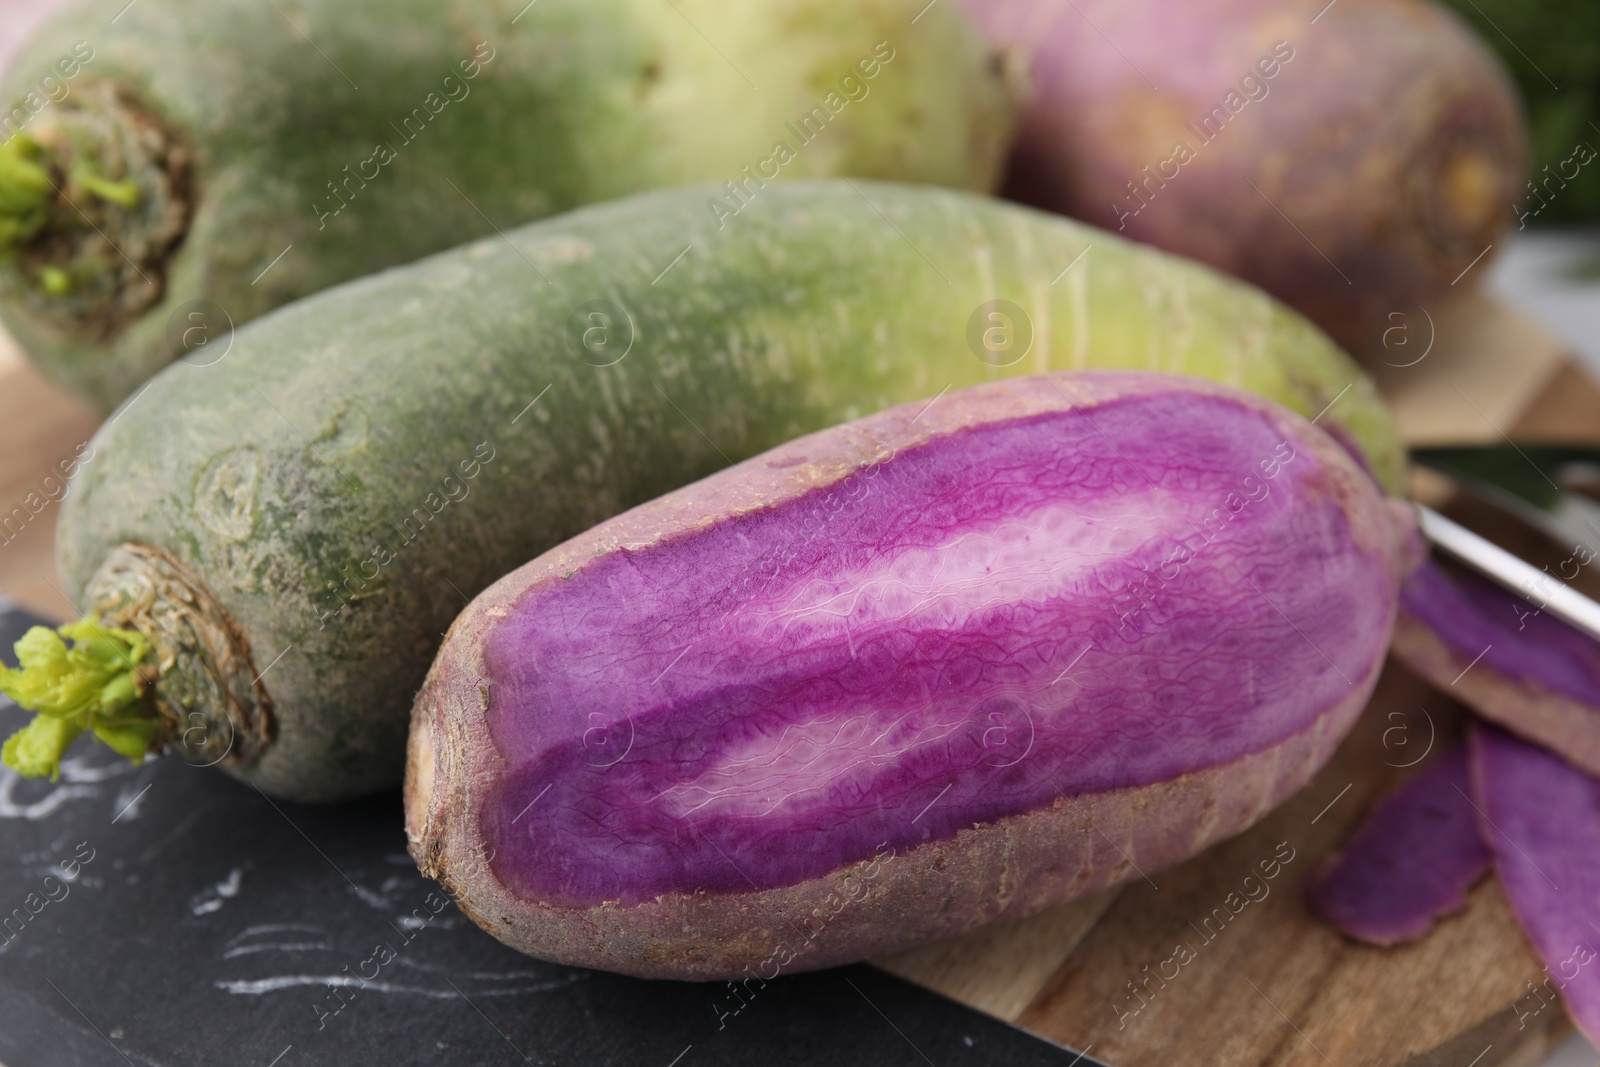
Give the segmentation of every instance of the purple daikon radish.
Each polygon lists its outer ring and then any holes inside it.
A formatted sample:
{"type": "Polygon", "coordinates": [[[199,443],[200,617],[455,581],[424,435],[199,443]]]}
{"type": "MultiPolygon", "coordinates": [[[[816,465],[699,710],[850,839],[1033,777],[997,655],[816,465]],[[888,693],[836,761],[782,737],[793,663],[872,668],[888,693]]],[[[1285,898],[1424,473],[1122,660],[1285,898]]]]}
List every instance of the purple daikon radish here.
{"type": "Polygon", "coordinates": [[[1549,974],[1544,984],[1561,993],[1573,1021],[1591,1041],[1600,1040],[1600,782],[1552,753],[1491,726],[1475,725],[1471,740],[1471,769],[1479,811],[1480,831],[1493,853],[1497,874],[1516,914],[1549,974]]]}
{"type": "Polygon", "coordinates": [[[1097,372],[1012,379],[957,391],[801,438],[614,518],[539,557],[481,593],[454,625],[414,708],[405,793],[411,854],[489,932],[530,955],[654,978],[766,978],[897,950],[1158,871],[1248,827],[1304,783],[1326,761],[1363,707],[1384,662],[1402,574],[1417,550],[1409,507],[1390,503],[1338,443],[1297,415],[1255,396],[1180,375],[1097,372]]]}
{"type": "Polygon", "coordinates": [[[1600,775],[1600,644],[1540,609],[1538,604],[1469,573],[1447,572],[1430,561],[1406,578],[1392,646],[1397,657],[1418,674],[1489,719],[1527,739],[1550,748],[1591,773],[1600,775]]]}
{"type": "Polygon", "coordinates": [[[1467,890],[1487,872],[1491,856],[1480,837],[1473,808],[1466,747],[1459,746],[1440,755],[1375,806],[1344,850],[1318,870],[1307,892],[1311,905],[1323,918],[1348,936],[1377,945],[1389,945],[1420,938],[1431,929],[1437,919],[1465,907],[1467,890]]]}
{"type": "Polygon", "coordinates": [[[1431,336],[1423,309],[1478,281],[1526,195],[1527,130],[1516,88],[1490,48],[1457,16],[1435,3],[1407,0],[964,0],[967,11],[992,43],[1026,70],[1030,91],[1011,158],[1004,194],[1208,263],[1252,282],[1304,313],[1350,350],[1399,364],[1419,359],[1431,336]]]}

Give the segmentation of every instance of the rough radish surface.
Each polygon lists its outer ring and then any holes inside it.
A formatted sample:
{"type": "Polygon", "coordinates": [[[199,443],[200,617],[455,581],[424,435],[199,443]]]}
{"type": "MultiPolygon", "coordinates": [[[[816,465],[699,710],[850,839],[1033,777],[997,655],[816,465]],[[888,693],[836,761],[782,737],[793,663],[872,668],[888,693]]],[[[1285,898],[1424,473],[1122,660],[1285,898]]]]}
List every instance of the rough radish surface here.
{"type": "Polygon", "coordinates": [[[849,175],[989,190],[996,184],[1012,124],[1007,88],[955,4],[937,4],[920,14],[903,0],[772,0],[538,0],[301,0],[276,5],[249,0],[81,0],[50,21],[19,51],[0,82],[0,139],[68,134],[101,152],[106,178],[135,180],[140,203],[126,210],[67,185],[70,162],[50,177],[64,186],[49,229],[0,262],[0,317],[47,373],[107,410],[175,358],[203,368],[217,362],[229,329],[310,293],[581,205],[693,182],[738,183],[716,193],[736,210],[774,179],[849,175]],[[92,57],[41,111],[41,77],[57,86],[60,62],[79,41],[92,57]],[[142,116],[164,132],[162,153],[127,151],[142,116]],[[40,282],[45,266],[74,275],[70,292],[51,293],[40,282]]]}
{"type": "Polygon", "coordinates": [[[1574,1022],[1591,1041],[1600,1039],[1600,869],[1595,862],[1600,853],[1600,782],[1553,754],[1489,725],[1478,725],[1472,735],[1472,773],[1481,810],[1480,831],[1493,852],[1497,874],[1521,924],[1549,972],[1541,987],[1559,991],[1574,1022]]]}
{"type": "Polygon", "coordinates": [[[1189,378],[1107,373],[1029,378],[970,389],[803,438],[617,518],[537,559],[484,592],[456,624],[414,712],[407,810],[414,854],[495,935],[536,955],[655,976],[714,977],[759,967],[787,946],[789,969],[826,966],[1038,907],[1176,861],[1254,821],[1319,767],[1363,705],[1385,655],[1405,537],[1373,483],[1331,438],[1267,402],[1189,378]],[[838,909],[815,898],[844,892],[838,909]]]}
{"type": "MultiPolygon", "coordinates": [[[[393,786],[401,778],[410,708],[445,631],[466,600],[509,571],[611,516],[790,439],[898,404],[1002,377],[1091,366],[1173,371],[1215,378],[1276,400],[1352,444],[1391,491],[1404,480],[1399,435],[1369,379],[1315,327],[1258,291],[1201,267],[1063,219],[981,196],[880,182],[772,182],[733,219],[721,220],[706,205],[725,194],[710,186],[675,189],[583,209],[325,292],[242,327],[220,363],[169,367],[96,435],[94,457],[63,502],[58,540],[67,593],[88,613],[113,612],[117,625],[155,634],[199,597],[226,618],[207,627],[234,649],[231,693],[267,689],[273,729],[253,762],[228,768],[274,796],[325,802],[393,786]],[[148,582],[111,581],[114,562],[132,551],[161,555],[157,585],[176,575],[191,592],[151,600],[148,582]],[[1010,348],[992,352],[981,345],[993,300],[1012,301],[1010,348]]],[[[205,736],[233,736],[210,692],[215,671],[178,657],[158,685],[178,708],[218,724],[205,736]]]]}
{"type": "Polygon", "coordinates": [[[1344,851],[1318,873],[1309,889],[1309,900],[1320,915],[1349,936],[1378,945],[1390,945],[1419,938],[1428,932],[1439,918],[1465,907],[1467,890],[1489,870],[1490,854],[1480,837],[1473,805],[1466,746],[1457,746],[1436,758],[1398,789],[1378,803],[1344,851]]]}
{"type": "Polygon", "coordinates": [[[1423,677],[1456,695],[1483,716],[1521,736],[1551,748],[1592,774],[1600,774],[1600,645],[1552,615],[1541,613],[1536,604],[1468,572],[1446,571],[1429,560],[1409,575],[1402,588],[1401,609],[1394,636],[1394,654],[1423,677]]]}

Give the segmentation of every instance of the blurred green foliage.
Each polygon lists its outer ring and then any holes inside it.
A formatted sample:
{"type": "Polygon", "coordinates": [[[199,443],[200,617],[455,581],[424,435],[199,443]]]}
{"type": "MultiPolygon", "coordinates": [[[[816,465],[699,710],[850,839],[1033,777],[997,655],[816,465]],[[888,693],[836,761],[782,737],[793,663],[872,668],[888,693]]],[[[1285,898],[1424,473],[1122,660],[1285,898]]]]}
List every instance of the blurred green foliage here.
{"type": "Polygon", "coordinates": [[[1444,0],[1475,27],[1511,70],[1528,106],[1532,139],[1532,172],[1536,181],[1578,169],[1576,178],[1551,180],[1542,195],[1546,206],[1533,199],[1518,208],[1539,212],[1528,217],[1529,225],[1600,219],[1600,159],[1593,158],[1600,149],[1600,3],[1595,0],[1444,0]]]}

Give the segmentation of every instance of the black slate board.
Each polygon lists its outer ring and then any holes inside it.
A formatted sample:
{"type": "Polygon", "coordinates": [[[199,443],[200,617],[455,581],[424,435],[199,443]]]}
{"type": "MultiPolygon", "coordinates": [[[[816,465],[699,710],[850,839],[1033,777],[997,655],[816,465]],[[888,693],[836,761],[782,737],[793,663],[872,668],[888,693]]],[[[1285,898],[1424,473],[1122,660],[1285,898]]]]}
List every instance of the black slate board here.
{"type": "MultiPolygon", "coordinates": [[[[25,781],[0,769],[0,905],[0,1063],[10,1067],[231,1064],[282,1067],[304,1065],[514,1064],[679,1067],[762,1064],[1095,1067],[1095,1062],[865,965],[779,979],[738,995],[727,986],[643,981],[534,961],[503,947],[448,904],[406,856],[399,794],[321,809],[277,802],[221,773],[167,758],[140,767],[80,740],[57,783],[25,781]]],[[[0,604],[0,647],[9,663],[11,644],[33,620],[0,604]]],[[[9,736],[28,716],[0,697],[0,736],[9,736]]]]}

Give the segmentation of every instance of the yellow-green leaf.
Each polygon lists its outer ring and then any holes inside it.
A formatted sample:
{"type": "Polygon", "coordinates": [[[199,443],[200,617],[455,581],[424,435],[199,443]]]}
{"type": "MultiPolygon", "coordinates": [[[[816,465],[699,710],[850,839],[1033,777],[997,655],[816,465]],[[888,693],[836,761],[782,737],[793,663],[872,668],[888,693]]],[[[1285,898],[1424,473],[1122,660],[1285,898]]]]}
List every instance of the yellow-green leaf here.
{"type": "Polygon", "coordinates": [[[47,776],[54,780],[59,778],[61,760],[68,748],[82,731],[82,727],[63,719],[39,715],[27,726],[9,738],[0,751],[0,759],[24,777],[37,778],[47,776]]]}

